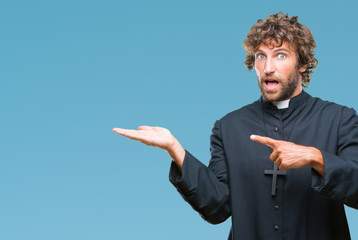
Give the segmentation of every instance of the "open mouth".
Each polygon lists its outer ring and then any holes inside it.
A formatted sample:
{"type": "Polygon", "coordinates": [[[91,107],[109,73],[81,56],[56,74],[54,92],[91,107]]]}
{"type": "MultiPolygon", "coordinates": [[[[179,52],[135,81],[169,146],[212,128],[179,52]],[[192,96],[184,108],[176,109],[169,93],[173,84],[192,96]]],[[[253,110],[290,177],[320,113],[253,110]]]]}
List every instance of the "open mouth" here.
{"type": "Polygon", "coordinates": [[[270,91],[272,91],[276,89],[278,87],[279,83],[277,80],[271,79],[267,79],[264,81],[266,89],[270,91]]]}

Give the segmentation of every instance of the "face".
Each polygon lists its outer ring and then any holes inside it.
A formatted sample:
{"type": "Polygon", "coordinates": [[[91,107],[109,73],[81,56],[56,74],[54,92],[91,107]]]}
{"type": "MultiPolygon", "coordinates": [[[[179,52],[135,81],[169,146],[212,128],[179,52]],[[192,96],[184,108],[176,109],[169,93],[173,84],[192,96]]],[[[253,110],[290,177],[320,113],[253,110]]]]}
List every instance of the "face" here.
{"type": "Polygon", "coordinates": [[[272,102],[286,100],[298,95],[302,91],[301,82],[301,73],[307,69],[303,67],[298,68],[297,57],[296,52],[290,48],[290,46],[285,42],[279,47],[272,47],[261,44],[255,54],[255,68],[258,84],[262,95],[265,100],[272,102]]]}

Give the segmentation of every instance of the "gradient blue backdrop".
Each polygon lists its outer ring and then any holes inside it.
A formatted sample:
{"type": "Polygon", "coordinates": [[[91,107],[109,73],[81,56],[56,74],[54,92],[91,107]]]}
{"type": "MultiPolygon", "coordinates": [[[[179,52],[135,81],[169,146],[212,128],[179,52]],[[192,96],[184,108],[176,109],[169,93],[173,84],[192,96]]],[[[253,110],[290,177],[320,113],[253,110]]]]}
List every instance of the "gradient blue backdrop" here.
{"type": "MultiPolygon", "coordinates": [[[[356,72],[358,51],[356,46],[358,2],[346,0],[332,2],[322,1],[220,1],[170,1],[166,0],[140,1],[81,1],[77,0],[47,1],[14,1],[2,1],[0,11],[1,86],[0,91],[1,116],[0,207],[0,240],[94,239],[226,239],[231,221],[215,226],[207,223],[184,201],[168,181],[170,159],[165,152],[126,139],[111,132],[112,127],[135,128],[142,124],[168,127],[183,145],[207,165],[209,157],[209,136],[214,122],[225,114],[257,99],[259,94],[254,72],[247,71],[243,65],[245,53],[241,45],[249,29],[258,19],[279,11],[299,16],[302,23],[310,26],[318,46],[316,52],[319,64],[308,92],[313,95],[358,109],[357,96],[358,81],[356,72]]],[[[358,239],[358,210],[346,208],[353,239],[358,239]]]]}

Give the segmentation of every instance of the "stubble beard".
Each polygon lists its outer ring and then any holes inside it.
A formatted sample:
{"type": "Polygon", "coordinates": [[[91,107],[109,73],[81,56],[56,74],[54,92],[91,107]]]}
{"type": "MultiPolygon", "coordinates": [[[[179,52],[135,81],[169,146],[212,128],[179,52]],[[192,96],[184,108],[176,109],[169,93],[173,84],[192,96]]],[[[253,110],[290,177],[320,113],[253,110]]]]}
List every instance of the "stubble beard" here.
{"type": "MultiPolygon", "coordinates": [[[[266,92],[263,85],[266,84],[262,81],[258,80],[259,87],[263,98],[267,101],[272,102],[282,101],[291,98],[296,89],[299,82],[299,72],[297,68],[296,68],[294,72],[290,74],[286,82],[278,78],[274,78],[279,81],[281,88],[280,92],[277,94],[266,92]]],[[[267,77],[269,76],[264,76],[267,77]]],[[[260,78],[263,79],[265,78],[260,78]]]]}

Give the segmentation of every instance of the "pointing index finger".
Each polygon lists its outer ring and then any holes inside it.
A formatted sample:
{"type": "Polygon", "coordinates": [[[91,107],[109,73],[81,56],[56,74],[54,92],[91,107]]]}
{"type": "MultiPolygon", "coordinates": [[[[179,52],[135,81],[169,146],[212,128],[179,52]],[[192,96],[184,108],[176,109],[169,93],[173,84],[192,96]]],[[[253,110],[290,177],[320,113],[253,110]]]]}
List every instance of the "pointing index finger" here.
{"type": "Polygon", "coordinates": [[[251,134],[250,139],[253,141],[263,144],[272,148],[275,148],[276,146],[277,140],[272,139],[272,138],[260,136],[258,135],[252,135],[251,134]]]}

